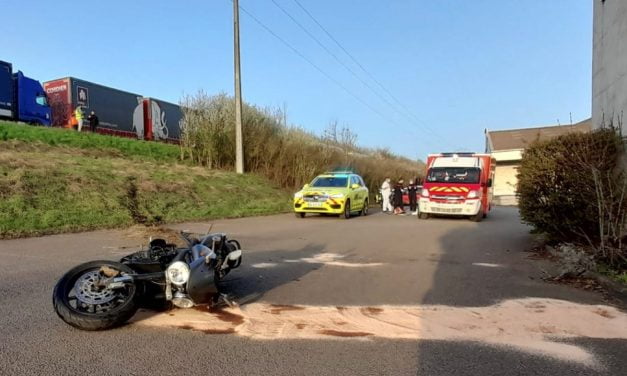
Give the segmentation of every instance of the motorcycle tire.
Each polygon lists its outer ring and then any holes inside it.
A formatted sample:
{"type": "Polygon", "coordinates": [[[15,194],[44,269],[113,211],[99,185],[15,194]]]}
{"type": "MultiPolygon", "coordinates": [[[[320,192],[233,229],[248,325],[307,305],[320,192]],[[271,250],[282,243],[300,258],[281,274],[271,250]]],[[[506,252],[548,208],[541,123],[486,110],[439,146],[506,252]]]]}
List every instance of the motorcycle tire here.
{"type": "MultiPolygon", "coordinates": [[[[53,291],[53,306],[58,316],[66,323],[78,329],[89,331],[105,330],[120,326],[130,319],[136,312],[138,308],[136,300],[137,288],[136,284],[128,284],[123,299],[119,299],[117,290],[109,290],[105,289],[94,292],[104,296],[111,301],[115,301],[116,305],[110,309],[102,310],[102,305],[96,304],[84,304],[79,308],[79,299],[68,296],[75,290],[75,285],[80,278],[84,278],[89,274],[99,270],[104,265],[124,273],[135,274],[132,269],[121,263],[104,260],[98,260],[85,263],[75,267],[66,273],[56,284],[53,291]],[[84,308],[88,306],[93,307],[94,312],[90,312],[84,308]],[[70,304],[71,300],[76,300],[76,308],[70,304]],[[111,299],[113,293],[115,297],[111,299]],[[98,308],[102,311],[97,312],[98,308]]],[[[89,277],[83,282],[89,284],[89,277]]],[[[82,290],[83,294],[91,292],[82,290]]]]}

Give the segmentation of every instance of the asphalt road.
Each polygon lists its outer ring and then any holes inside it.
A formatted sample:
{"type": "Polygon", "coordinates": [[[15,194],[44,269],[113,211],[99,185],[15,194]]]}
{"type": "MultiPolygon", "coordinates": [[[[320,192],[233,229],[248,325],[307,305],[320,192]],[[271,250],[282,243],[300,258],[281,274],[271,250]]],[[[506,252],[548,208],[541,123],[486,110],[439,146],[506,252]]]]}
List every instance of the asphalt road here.
{"type": "MultiPolygon", "coordinates": [[[[243,266],[229,276],[228,292],[246,304],[296,305],[310,307],[407,307],[411,310],[440,310],[453,322],[458,311],[493,309],[508,336],[502,340],[466,335],[478,327],[450,326],[439,321],[437,314],[423,320],[424,338],[391,338],[383,333],[362,338],[335,336],[303,339],[284,333],[282,337],[261,339],[239,334],[207,334],[201,331],[143,325],[139,322],[106,332],[82,332],[65,325],[51,309],[51,291],[57,279],[73,265],[95,259],[117,259],[142,242],[127,231],[103,231],[4,241],[0,242],[0,375],[125,375],[129,374],[292,375],[533,375],[538,374],[571,375],[624,374],[627,364],[627,339],[576,336],[553,338],[561,323],[538,322],[540,329],[552,325],[554,331],[545,332],[547,341],[591,355],[593,362],[576,361],[553,351],[551,347],[526,349],[526,331],[535,335],[533,318],[500,309],[498,302],[551,298],[586,306],[606,304],[599,295],[561,285],[547,284],[540,279],[547,262],[527,258],[532,239],[528,228],[520,223],[515,209],[496,208],[486,220],[478,224],[462,219],[434,219],[421,222],[412,216],[398,217],[379,213],[347,220],[323,217],[294,218],[292,214],[214,222],[213,231],[226,232],[241,241],[246,251],[243,266]],[[528,320],[520,333],[512,328],[522,319],[528,320]]],[[[611,325],[614,315],[604,314],[590,321],[589,325],[611,325]]],[[[200,223],[172,226],[202,233],[209,225],[200,223]]]]}

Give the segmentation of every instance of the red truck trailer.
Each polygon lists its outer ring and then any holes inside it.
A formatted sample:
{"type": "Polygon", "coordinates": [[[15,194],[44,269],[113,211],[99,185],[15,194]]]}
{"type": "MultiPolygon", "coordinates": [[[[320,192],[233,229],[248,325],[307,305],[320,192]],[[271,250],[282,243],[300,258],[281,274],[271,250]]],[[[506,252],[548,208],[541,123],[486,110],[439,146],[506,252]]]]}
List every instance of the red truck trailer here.
{"type": "Polygon", "coordinates": [[[100,133],[146,140],[157,140],[177,143],[180,138],[181,123],[183,116],[182,110],[178,105],[133,93],[123,91],[72,77],[68,77],[43,83],[48,96],[52,113],[52,125],[62,127],[72,127],[75,122],[73,118],[73,112],[77,106],[81,106],[86,116],[93,110],[98,116],[100,121],[97,131],[100,133]]]}
{"type": "Polygon", "coordinates": [[[438,154],[429,154],[427,161],[427,169],[419,201],[419,219],[426,219],[431,215],[443,215],[466,216],[477,222],[486,217],[491,208],[492,192],[492,185],[495,167],[495,160],[488,154],[466,153],[442,153],[438,154]]]}

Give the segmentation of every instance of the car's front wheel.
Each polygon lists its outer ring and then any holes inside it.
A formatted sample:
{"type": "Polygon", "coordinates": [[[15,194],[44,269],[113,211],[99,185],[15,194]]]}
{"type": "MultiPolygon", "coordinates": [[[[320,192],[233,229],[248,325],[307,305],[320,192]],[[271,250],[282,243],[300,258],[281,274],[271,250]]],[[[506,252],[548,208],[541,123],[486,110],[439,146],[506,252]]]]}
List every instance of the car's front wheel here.
{"type": "Polygon", "coordinates": [[[306,214],[307,213],[301,212],[295,212],[295,216],[298,218],[305,218],[306,214]]]}
{"type": "Polygon", "coordinates": [[[344,207],[344,211],[342,215],[341,214],[341,218],[345,219],[349,219],[351,216],[351,207],[350,200],[347,200],[344,207]]]}

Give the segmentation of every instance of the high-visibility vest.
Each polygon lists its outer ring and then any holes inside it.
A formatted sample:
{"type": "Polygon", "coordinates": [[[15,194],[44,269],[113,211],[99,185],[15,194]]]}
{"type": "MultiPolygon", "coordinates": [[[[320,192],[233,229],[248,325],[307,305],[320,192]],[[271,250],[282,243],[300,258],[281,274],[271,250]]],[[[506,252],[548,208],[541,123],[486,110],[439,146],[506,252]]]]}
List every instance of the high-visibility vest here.
{"type": "Polygon", "coordinates": [[[83,113],[81,109],[79,108],[78,107],[75,111],[75,116],[77,120],[82,120],[83,118],[83,113]]]}

